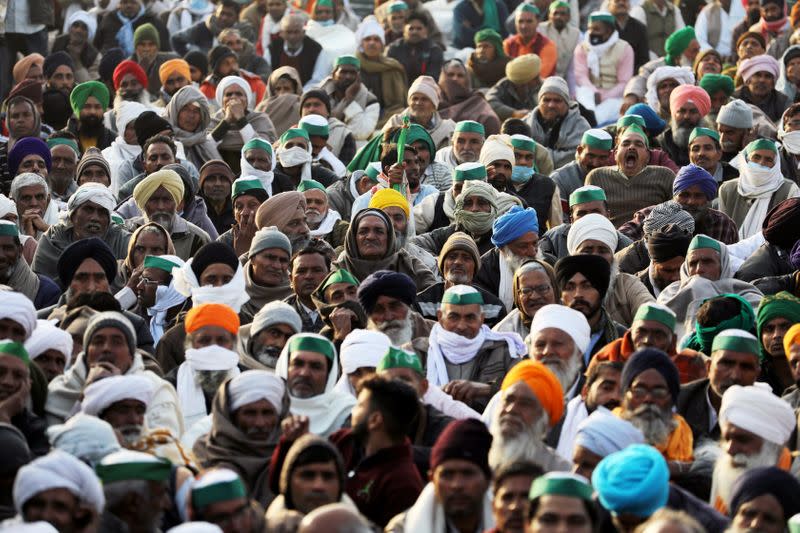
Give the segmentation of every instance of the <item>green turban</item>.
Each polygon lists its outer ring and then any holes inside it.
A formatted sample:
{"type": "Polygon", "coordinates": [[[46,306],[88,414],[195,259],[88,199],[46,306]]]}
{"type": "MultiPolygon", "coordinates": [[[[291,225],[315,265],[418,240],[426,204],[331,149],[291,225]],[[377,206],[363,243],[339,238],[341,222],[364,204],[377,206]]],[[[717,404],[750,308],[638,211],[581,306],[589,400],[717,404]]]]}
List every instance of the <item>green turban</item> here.
{"type": "Polygon", "coordinates": [[[492,43],[496,50],[498,58],[505,58],[506,56],[503,49],[502,38],[498,32],[490,28],[487,28],[476,32],[474,39],[475,46],[476,45],[481,42],[488,41],[492,43]]]}
{"type": "Polygon", "coordinates": [[[728,75],[709,73],[708,74],[704,74],[699,83],[699,86],[705,90],[710,96],[719,91],[724,91],[726,95],[730,97],[734,91],[734,82],[728,75]]]}
{"type": "Polygon", "coordinates": [[[689,46],[692,41],[696,39],[695,29],[691,26],[685,26],[685,27],[672,33],[666,40],[665,44],[666,60],[667,65],[676,67],[679,63],[679,57],[689,46]]]}
{"type": "MultiPolygon", "coordinates": [[[[763,297],[759,305],[756,317],[757,337],[761,339],[762,330],[767,323],[776,318],[785,318],[791,325],[800,322],[800,299],[785,291],[781,291],[774,295],[770,295],[763,297]]],[[[760,343],[762,360],[771,356],[763,347],[763,343],[760,343]]]]}
{"type": "Polygon", "coordinates": [[[72,91],[70,95],[70,103],[73,111],[76,117],[80,115],[80,111],[84,106],[89,97],[93,96],[98,99],[104,111],[108,109],[110,97],[108,89],[104,83],[97,81],[87,81],[76,86],[72,91]]]}

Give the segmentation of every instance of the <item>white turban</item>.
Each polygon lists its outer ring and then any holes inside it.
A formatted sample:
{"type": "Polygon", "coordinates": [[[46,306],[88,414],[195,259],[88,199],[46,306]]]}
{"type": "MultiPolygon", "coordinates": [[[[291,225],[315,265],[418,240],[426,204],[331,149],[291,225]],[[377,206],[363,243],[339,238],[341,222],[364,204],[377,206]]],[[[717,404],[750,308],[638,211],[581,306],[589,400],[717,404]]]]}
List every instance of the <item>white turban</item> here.
{"type": "Polygon", "coordinates": [[[81,405],[83,413],[98,416],[107,408],[117,402],[125,400],[136,400],[148,405],[152,398],[154,391],[153,383],[146,377],[134,375],[121,375],[105,378],[94,382],[84,389],[84,398],[81,405]]]}
{"type": "Polygon", "coordinates": [[[364,39],[371,36],[378,36],[383,44],[385,45],[385,31],[380,23],[374,15],[370,15],[365,17],[356,30],[355,34],[359,50],[363,52],[363,48],[361,44],[364,39]]]}
{"type": "Polygon", "coordinates": [[[614,415],[606,409],[602,408],[595,411],[578,425],[574,443],[576,446],[580,446],[604,458],[633,444],[644,444],[644,437],[641,431],[629,422],[614,415]]]}
{"type": "Polygon", "coordinates": [[[365,367],[376,367],[388,350],[391,345],[391,341],[388,336],[381,332],[359,329],[355,329],[346,336],[340,348],[340,359],[342,366],[343,376],[354,372],[360,368],[365,367]]]}
{"type": "Polygon", "coordinates": [[[123,101],[118,107],[116,111],[116,125],[119,137],[124,139],[125,131],[128,124],[144,112],[150,109],[139,102],[129,101],[123,101]]]}
{"type": "Polygon", "coordinates": [[[231,413],[243,406],[261,400],[266,400],[280,413],[285,392],[285,386],[283,380],[271,372],[263,370],[248,370],[231,379],[228,385],[231,413]]]}
{"type": "Polygon", "coordinates": [[[515,163],[515,159],[513,147],[511,143],[511,136],[504,134],[490,135],[485,141],[482,147],[479,158],[479,162],[485,166],[490,165],[493,161],[502,160],[508,161],[513,166],[515,163]]]}
{"type": "Polygon", "coordinates": [[[39,493],[53,489],[66,489],[79,499],[93,506],[98,514],[102,513],[105,503],[104,493],[99,480],[92,469],[75,457],[65,452],[55,449],[48,454],[33,461],[19,470],[16,477],[13,488],[13,496],[15,508],[18,513],[22,513],[22,509],[26,502],[39,493]]]}
{"type": "Polygon", "coordinates": [[[79,207],[88,202],[92,202],[104,208],[108,212],[109,218],[115,208],[117,203],[116,199],[110,189],[104,185],[94,182],[87,182],[77,188],[70,198],[67,205],[67,209],[70,216],[79,207]]]}
{"type": "Polygon", "coordinates": [[[207,522],[192,521],[194,522],[186,522],[167,530],[167,533],[223,533],[223,530],[217,525],[207,522]]]}
{"type": "Polygon", "coordinates": [[[49,194],[49,188],[45,179],[37,174],[29,172],[25,172],[17,175],[12,181],[10,190],[11,198],[17,201],[18,197],[19,189],[23,187],[34,186],[43,186],[46,194],[49,194]]]}
{"type": "Polygon", "coordinates": [[[16,203],[5,195],[0,194],[0,220],[10,214],[18,215],[17,210],[16,203]]]}
{"type": "Polygon", "coordinates": [[[43,521],[38,521],[34,522],[15,523],[12,530],[16,533],[58,533],[57,529],[47,522],[43,521]]]}
{"type": "Polygon", "coordinates": [[[694,75],[689,67],[683,67],[663,66],[656,69],[647,79],[647,91],[645,98],[647,104],[657,112],[659,109],[657,87],[660,82],[669,79],[675,79],[679,84],[694,85],[695,81],[694,75]]]}
{"type": "MultiPolygon", "coordinates": [[[[89,42],[93,42],[97,27],[97,21],[95,16],[83,10],[79,10],[73,12],[66,20],[64,24],[64,29],[63,33],[68,33],[70,28],[74,22],[82,22],[88,27],[88,36],[89,42]]],[[[108,10],[112,9],[109,5],[108,10]]]]}
{"type": "Polygon", "coordinates": [[[589,344],[591,332],[589,324],[584,315],[580,312],[563,305],[557,304],[548,304],[537,311],[531,323],[530,337],[532,339],[535,334],[544,329],[549,328],[555,328],[560,330],[569,335],[581,353],[585,352],[589,344]]]}
{"type": "Polygon", "coordinates": [[[720,424],[728,422],[743,430],[748,431],[768,441],[781,446],[785,445],[796,425],[796,419],[792,407],[784,400],[773,394],[769,386],[765,384],[757,383],[751,386],[744,386],[734,385],[728,388],[723,396],[719,413],[719,420],[720,424]]]}
{"type": "Polygon", "coordinates": [[[238,76],[226,76],[221,80],[217,86],[215,95],[218,105],[222,108],[224,90],[233,85],[237,85],[242,88],[247,98],[247,109],[250,110],[254,109],[255,105],[254,96],[251,88],[247,81],[238,76]]]}
{"type": "Polygon", "coordinates": [[[612,253],[616,250],[618,242],[618,235],[616,229],[608,218],[596,213],[593,213],[582,217],[572,224],[568,231],[567,240],[567,248],[570,255],[576,254],[580,244],[586,240],[597,240],[608,246],[612,253]]]}
{"type": "Polygon", "coordinates": [[[37,326],[24,344],[31,360],[35,359],[48,350],[55,350],[66,357],[66,367],[69,367],[71,361],[73,346],[73,341],[72,337],[68,332],[57,327],[47,320],[37,320],[37,326]]]}
{"type": "Polygon", "coordinates": [[[32,301],[22,293],[14,291],[5,291],[0,294],[2,294],[0,308],[0,320],[4,319],[8,319],[21,325],[25,331],[25,341],[30,337],[37,324],[36,311],[32,301]]]}
{"type": "Polygon", "coordinates": [[[47,430],[47,435],[52,447],[70,454],[89,464],[96,465],[107,455],[121,449],[114,430],[109,423],[94,416],[82,413],[78,413],[62,424],[50,426],[47,430]]]}

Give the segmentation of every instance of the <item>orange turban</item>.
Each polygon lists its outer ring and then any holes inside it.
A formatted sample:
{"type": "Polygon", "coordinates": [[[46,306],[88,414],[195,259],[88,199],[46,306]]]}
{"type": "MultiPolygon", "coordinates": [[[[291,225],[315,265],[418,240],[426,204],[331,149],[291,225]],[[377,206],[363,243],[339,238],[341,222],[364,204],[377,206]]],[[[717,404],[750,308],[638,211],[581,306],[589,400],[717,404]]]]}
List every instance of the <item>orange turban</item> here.
{"type": "Polygon", "coordinates": [[[785,356],[789,359],[790,350],[793,344],[800,343],[800,323],[793,325],[786,333],[783,338],[783,344],[785,352],[785,356]]]}
{"type": "Polygon", "coordinates": [[[501,385],[501,390],[505,390],[520,381],[525,382],[531,389],[548,415],[550,428],[554,426],[561,420],[564,409],[563,390],[556,376],[543,364],[536,360],[523,360],[510,369],[506,375],[501,385]]]}
{"type": "Polygon", "coordinates": [[[237,334],[240,326],[240,321],[238,316],[234,310],[226,305],[214,303],[206,303],[191,308],[185,318],[185,329],[186,333],[191,333],[203,327],[210,326],[218,326],[235,335],[237,334]]]}
{"type": "Polygon", "coordinates": [[[191,82],[191,74],[189,65],[184,59],[174,59],[164,62],[159,69],[159,76],[162,86],[165,84],[167,79],[172,75],[176,73],[182,74],[187,80],[191,82]]]}
{"type": "Polygon", "coordinates": [[[33,53],[26,56],[16,62],[12,70],[12,74],[15,84],[20,82],[27,77],[29,71],[32,66],[37,65],[41,68],[43,68],[44,61],[44,57],[37,53],[33,53]]]}

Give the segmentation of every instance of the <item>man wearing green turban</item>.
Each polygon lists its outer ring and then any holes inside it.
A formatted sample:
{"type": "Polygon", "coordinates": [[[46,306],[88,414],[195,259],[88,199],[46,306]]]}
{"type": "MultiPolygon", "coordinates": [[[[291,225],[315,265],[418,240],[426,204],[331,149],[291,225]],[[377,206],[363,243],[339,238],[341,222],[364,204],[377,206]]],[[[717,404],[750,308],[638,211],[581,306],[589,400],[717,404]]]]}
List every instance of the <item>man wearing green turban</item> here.
{"type": "Polygon", "coordinates": [[[474,36],[475,51],[471,53],[467,62],[467,67],[472,79],[473,88],[490,88],[505,76],[505,69],[509,59],[503,51],[502,38],[499,33],[492,29],[487,28],[479,31],[474,36]]]}
{"type": "Polygon", "coordinates": [[[91,147],[96,147],[101,150],[107,148],[115,140],[115,135],[109,130],[104,127],[103,120],[104,114],[109,105],[110,95],[107,87],[99,81],[89,81],[77,85],[70,94],[70,104],[76,118],[70,118],[67,125],[67,129],[77,136],[84,151],[91,147]]]}
{"type": "Polygon", "coordinates": [[[700,50],[700,46],[697,40],[694,28],[690,26],[685,27],[672,33],[666,40],[664,45],[666,66],[692,66],[695,58],[700,50]]]}
{"type": "Polygon", "coordinates": [[[784,349],[783,338],[790,327],[794,324],[800,322],[800,300],[788,292],[783,291],[773,295],[765,296],[760,302],[756,319],[757,333],[761,348],[762,374],[775,392],[779,393],[795,383],[784,349]]]}

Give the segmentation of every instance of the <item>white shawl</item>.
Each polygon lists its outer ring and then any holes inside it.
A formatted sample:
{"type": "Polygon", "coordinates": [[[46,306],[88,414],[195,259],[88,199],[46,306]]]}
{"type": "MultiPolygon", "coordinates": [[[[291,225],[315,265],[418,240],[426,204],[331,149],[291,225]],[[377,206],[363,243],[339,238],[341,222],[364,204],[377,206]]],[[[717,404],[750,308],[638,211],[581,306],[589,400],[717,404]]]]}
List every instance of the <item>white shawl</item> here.
{"type": "Polygon", "coordinates": [[[740,175],[736,191],[742,196],[754,200],[739,230],[739,235],[741,239],[747,238],[761,231],[762,226],[767,213],[772,196],[783,184],[784,180],[780,166],[780,158],[776,156],[775,165],[771,168],[755,168],[749,164],[745,156],[744,152],[740,152],[735,159],[733,166],[739,169],[740,175]]]}
{"type": "MultiPolygon", "coordinates": [[[[429,482],[424,488],[414,504],[406,513],[403,531],[423,533],[448,531],[447,521],[443,506],[437,499],[433,483],[429,482]]],[[[478,530],[485,531],[495,527],[494,516],[492,512],[492,497],[488,490],[482,500],[482,524],[478,530]]]]}

